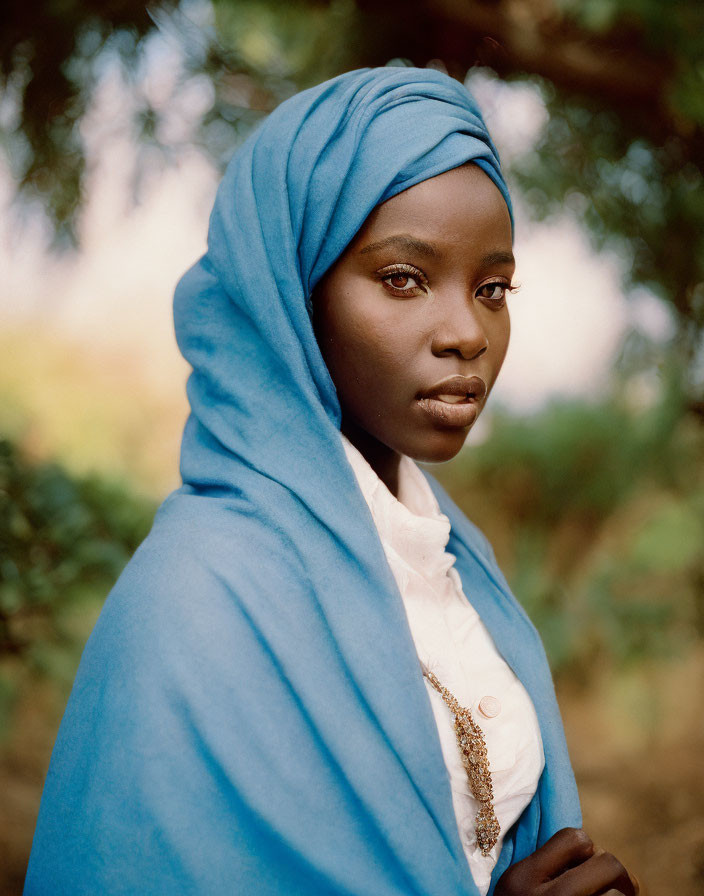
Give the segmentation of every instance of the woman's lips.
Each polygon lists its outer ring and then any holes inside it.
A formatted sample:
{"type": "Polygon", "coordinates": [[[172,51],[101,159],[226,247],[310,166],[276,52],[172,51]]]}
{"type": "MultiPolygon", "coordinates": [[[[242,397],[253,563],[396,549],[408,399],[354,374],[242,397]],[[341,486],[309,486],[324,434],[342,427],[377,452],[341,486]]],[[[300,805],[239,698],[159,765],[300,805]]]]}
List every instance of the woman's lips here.
{"type": "Polygon", "coordinates": [[[486,383],[479,377],[475,376],[470,377],[455,375],[438,382],[417,398],[419,406],[435,421],[454,427],[466,427],[472,425],[478,416],[480,405],[487,393],[486,383]]]}
{"type": "Polygon", "coordinates": [[[479,408],[477,400],[472,397],[467,397],[458,402],[456,396],[450,396],[451,401],[446,401],[439,397],[425,397],[418,399],[419,406],[435,421],[454,427],[466,427],[472,425],[478,416],[479,408]]]}

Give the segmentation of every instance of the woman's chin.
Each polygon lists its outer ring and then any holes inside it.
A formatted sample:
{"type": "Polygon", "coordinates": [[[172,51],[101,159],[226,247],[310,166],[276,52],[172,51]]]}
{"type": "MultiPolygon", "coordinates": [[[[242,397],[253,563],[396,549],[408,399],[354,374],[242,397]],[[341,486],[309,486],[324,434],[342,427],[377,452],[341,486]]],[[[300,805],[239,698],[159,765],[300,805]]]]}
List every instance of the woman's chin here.
{"type": "Polygon", "coordinates": [[[444,463],[454,459],[463,446],[472,427],[463,427],[461,428],[439,428],[419,439],[409,449],[406,453],[414,460],[425,463],[444,463]]]}

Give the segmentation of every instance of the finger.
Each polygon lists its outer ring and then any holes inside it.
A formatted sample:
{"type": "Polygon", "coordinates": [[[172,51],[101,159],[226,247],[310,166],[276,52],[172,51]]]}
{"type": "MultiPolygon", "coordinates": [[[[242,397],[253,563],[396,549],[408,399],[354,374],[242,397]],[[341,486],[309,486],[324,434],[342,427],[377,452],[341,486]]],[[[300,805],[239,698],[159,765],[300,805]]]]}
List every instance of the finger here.
{"type": "Polygon", "coordinates": [[[583,862],[593,854],[594,846],[591,839],[583,829],[573,828],[563,828],[550,838],[547,842],[524,861],[531,862],[535,873],[544,881],[550,880],[570,868],[583,862]]]}
{"type": "Polygon", "coordinates": [[[559,831],[541,847],[524,859],[510,866],[497,882],[496,893],[505,896],[524,896],[551,881],[567,869],[573,867],[588,858],[593,852],[593,842],[582,829],[564,828],[559,831]]]}
{"type": "Polygon", "coordinates": [[[565,871],[551,883],[550,892],[560,896],[592,896],[596,893],[602,893],[606,888],[610,888],[622,896],[637,896],[638,892],[634,885],[628,872],[622,864],[610,853],[600,850],[581,864],[565,871]]]}
{"type": "MultiPolygon", "coordinates": [[[[628,876],[631,882],[635,896],[645,896],[645,893],[641,891],[640,882],[636,876],[629,871],[628,876]]],[[[600,846],[597,846],[595,842],[594,847],[594,856],[600,856],[607,851],[600,846]]],[[[615,890],[611,891],[608,893],[604,893],[604,896],[609,896],[609,893],[613,892],[619,892],[615,890]]]]}
{"type": "MultiPolygon", "coordinates": [[[[644,890],[642,892],[640,881],[634,874],[627,872],[634,890],[635,896],[645,896],[644,890]]],[[[601,847],[594,844],[594,856],[601,855],[607,851],[601,847]]],[[[609,896],[608,893],[603,896],[609,896]]]]}

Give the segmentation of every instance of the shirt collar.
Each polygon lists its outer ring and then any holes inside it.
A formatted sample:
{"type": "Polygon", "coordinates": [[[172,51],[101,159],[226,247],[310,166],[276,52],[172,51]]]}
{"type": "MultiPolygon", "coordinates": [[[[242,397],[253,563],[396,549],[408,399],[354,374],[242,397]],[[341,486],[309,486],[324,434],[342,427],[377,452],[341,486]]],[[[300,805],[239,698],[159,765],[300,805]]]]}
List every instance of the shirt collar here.
{"type": "Polygon", "coordinates": [[[401,454],[399,469],[399,499],[395,497],[357,448],[341,433],[343,446],[375,524],[385,550],[390,548],[410,566],[426,578],[445,575],[454,562],[454,556],[445,552],[451,529],[450,520],[441,511],[430,486],[422,472],[411,458],[401,454]]]}

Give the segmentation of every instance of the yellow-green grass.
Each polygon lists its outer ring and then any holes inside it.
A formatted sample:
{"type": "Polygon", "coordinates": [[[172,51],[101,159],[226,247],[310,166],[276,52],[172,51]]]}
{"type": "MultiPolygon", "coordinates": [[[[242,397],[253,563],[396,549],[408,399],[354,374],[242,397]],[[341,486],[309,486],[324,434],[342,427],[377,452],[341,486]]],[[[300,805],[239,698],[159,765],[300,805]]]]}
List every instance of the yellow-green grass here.
{"type": "Polygon", "coordinates": [[[178,454],[181,434],[187,411],[185,395],[185,367],[174,375],[173,384],[157,386],[151,381],[140,354],[114,349],[92,349],[46,326],[4,326],[0,334],[0,434],[16,439],[30,457],[55,459],[75,473],[96,472],[129,482],[134,489],[158,498],[178,484],[178,454]]]}

